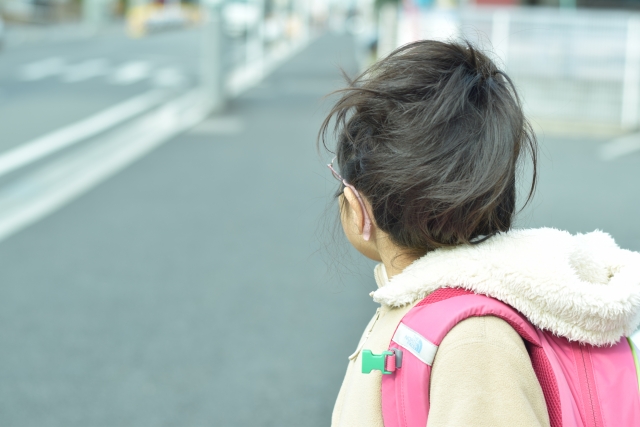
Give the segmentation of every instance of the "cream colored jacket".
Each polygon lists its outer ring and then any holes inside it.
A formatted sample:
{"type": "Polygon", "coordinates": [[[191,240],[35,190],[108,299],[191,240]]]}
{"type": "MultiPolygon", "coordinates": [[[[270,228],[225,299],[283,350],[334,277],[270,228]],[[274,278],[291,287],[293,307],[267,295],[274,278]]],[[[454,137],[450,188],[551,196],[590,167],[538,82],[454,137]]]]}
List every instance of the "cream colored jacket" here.
{"type": "MultiPolygon", "coordinates": [[[[379,289],[371,294],[381,305],[367,326],[355,352],[350,356],[346,374],[332,416],[332,427],[382,427],[381,396],[381,373],[361,374],[361,353],[363,347],[377,353],[387,350],[396,327],[402,318],[419,300],[440,287],[460,287],[497,298],[519,310],[535,325],[571,339],[598,345],[612,343],[636,330],[640,319],[640,254],[620,249],[609,235],[599,232],[575,236],[553,229],[513,231],[496,236],[481,244],[434,251],[415,262],[401,273],[388,281],[383,264],[376,266],[374,273],[379,289]]],[[[433,364],[430,388],[431,397],[428,427],[473,427],[550,426],[545,401],[522,339],[506,322],[494,317],[469,318],[452,329],[440,345],[433,364]]]]}

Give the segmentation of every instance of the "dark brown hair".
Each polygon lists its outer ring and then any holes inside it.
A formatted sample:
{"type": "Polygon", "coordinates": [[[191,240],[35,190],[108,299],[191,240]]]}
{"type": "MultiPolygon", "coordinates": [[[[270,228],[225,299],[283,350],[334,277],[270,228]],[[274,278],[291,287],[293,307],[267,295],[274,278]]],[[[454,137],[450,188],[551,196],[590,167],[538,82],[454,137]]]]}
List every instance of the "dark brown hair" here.
{"type": "Polygon", "coordinates": [[[532,198],[536,183],[537,142],[530,126],[524,116],[519,98],[511,80],[491,59],[468,43],[449,43],[424,40],[403,46],[349,82],[348,87],[337,91],[340,97],[321,127],[319,138],[327,149],[327,134],[333,129],[337,140],[336,155],[341,175],[370,201],[376,226],[390,235],[394,243],[419,253],[442,247],[478,242],[510,228],[516,209],[516,173],[521,153],[528,153],[533,163],[533,178],[526,202],[532,198]]]}

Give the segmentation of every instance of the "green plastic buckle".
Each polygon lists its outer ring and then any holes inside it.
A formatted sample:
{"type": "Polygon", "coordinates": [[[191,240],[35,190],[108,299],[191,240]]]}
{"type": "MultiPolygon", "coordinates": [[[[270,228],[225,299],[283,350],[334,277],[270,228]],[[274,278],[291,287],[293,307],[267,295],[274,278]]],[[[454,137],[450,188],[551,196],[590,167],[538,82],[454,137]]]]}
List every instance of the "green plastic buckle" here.
{"type": "Polygon", "coordinates": [[[378,370],[382,372],[382,374],[390,374],[394,373],[385,369],[385,362],[387,356],[395,356],[395,353],[392,351],[384,351],[382,354],[378,355],[372,353],[371,350],[362,350],[362,373],[369,374],[373,370],[378,370]]]}

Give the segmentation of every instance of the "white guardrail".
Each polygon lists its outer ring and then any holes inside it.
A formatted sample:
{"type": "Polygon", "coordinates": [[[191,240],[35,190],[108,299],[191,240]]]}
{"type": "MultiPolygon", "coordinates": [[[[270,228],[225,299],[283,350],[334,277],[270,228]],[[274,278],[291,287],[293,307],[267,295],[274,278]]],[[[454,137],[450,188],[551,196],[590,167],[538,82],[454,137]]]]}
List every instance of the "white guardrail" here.
{"type": "Polygon", "coordinates": [[[467,8],[454,11],[420,10],[405,10],[401,12],[397,46],[418,39],[454,39],[462,37],[490,51],[512,78],[521,93],[527,114],[537,120],[603,126],[620,131],[637,130],[640,124],[640,13],[599,10],[570,10],[524,7],[520,8],[467,8]]]}

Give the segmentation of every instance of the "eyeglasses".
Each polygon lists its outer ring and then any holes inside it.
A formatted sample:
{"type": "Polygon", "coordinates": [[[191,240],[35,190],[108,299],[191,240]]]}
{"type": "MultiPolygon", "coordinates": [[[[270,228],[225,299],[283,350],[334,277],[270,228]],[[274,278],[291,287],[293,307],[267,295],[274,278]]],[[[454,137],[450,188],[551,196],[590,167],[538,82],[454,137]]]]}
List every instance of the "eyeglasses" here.
{"type": "Polygon", "coordinates": [[[370,239],[371,231],[371,220],[362,198],[359,193],[354,186],[350,184],[333,168],[333,164],[336,158],[334,156],[330,164],[326,164],[331,171],[333,176],[338,180],[345,186],[351,189],[354,193],[357,198],[363,212],[364,218],[363,234],[363,238],[366,242],[370,239]]]}

